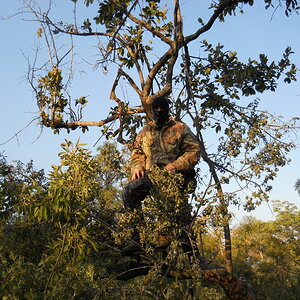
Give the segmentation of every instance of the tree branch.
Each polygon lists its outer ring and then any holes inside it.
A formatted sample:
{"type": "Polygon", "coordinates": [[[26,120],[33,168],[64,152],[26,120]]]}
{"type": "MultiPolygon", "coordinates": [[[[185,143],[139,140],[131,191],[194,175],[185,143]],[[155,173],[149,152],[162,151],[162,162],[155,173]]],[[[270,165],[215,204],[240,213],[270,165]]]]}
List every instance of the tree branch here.
{"type": "MultiPolygon", "coordinates": [[[[224,219],[228,214],[227,203],[225,203],[224,195],[219,177],[215,168],[215,165],[213,161],[211,161],[206,151],[204,141],[201,133],[200,128],[197,127],[197,134],[199,142],[201,155],[204,161],[208,164],[211,174],[216,186],[218,198],[219,198],[221,206],[222,216],[224,219]]],[[[223,225],[225,244],[225,268],[229,276],[233,276],[232,256],[231,243],[230,228],[227,220],[224,226],[223,225]]],[[[191,87],[190,72],[190,60],[189,53],[187,45],[184,46],[185,54],[185,71],[186,85],[188,96],[188,102],[194,98],[191,87]]],[[[188,112],[189,114],[189,108],[187,108],[188,112]]]]}
{"type": "MultiPolygon", "coordinates": [[[[106,124],[111,122],[119,118],[119,113],[116,113],[111,116],[103,120],[99,121],[84,121],[64,122],[57,122],[51,123],[42,121],[39,123],[47,127],[51,127],[53,129],[63,129],[61,128],[70,129],[75,129],[78,127],[85,127],[92,126],[101,127],[106,124]]],[[[142,107],[134,107],[136,108],[131,108],[125,111],[126,114],[131,115],[129,114],[144,113],[145,111],[146,110],[142,107]]]]}
{"type": "Polygon", "coordinates": [[[124,76],[127,80],[131,86],[137,93],[140,97],[142,96],[142,92],[135,83],[133,79],[121,68],[120,68],[118,72],[119,72],[120,76],[124,76]]]}
{"type": "Polygon", "coordinates": [[[220,3],[220,4],[215,10],[213,14],[205,25],[197,30],[195,33],[188,36],[184,38],[184,44],[187,44],[196,39],[202,34],[210,29],[217,19],[225,9],[231,5],[236,4],[237,4],[240,2],[246,2],[242,0],[225,0],[220,3]]]}
{"type": "Polygon", "coordinates": [[[172,46],[173,43],[172,40],[168,39],[165,35],[158,30],[157,30],[150,24],[143,20],[141,20],[132,15],[129,11],[122,6],[118,4],[115,0],[112,0],[113,3],[120,8],[125,15],[132,21],[136,24],[137,24],[143,27],[157,37],[162,41],[171,46],[172,46]]]}

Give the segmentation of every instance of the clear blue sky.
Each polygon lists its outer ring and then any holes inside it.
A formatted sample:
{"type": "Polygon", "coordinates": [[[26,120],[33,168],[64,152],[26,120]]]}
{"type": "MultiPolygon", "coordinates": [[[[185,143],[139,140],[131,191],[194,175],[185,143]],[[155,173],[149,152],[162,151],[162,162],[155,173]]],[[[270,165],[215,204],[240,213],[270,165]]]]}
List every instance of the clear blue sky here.
{"type": "MultiPolygon", "coordinates": [[[[22,129],[36,116],[37,108],[29,84],[24,80],[28,67],[25,57],[29,55],[32,59],[34,52],[34,46],[37,42],[36,33],[38,26],[35,22],[23,22],[21,15],[10,19],[0,21],[1,51],[0,61],[1,65],[1,73],[0,150],[7,156],[9,161],[16,160],[27,162],[33,158],[35,167],[50,170],[51,164],[59,164],[57,155],[61,150],[60,145],[65,138],[75,142],[78,138],[95,152],[94,144],[100,136],[100,131],[97,127],[84,134],[78,131],[56,135],[46,128],[42,131],[39,125],[34,123],[19,133],[17,137],[6,143],[11,137],[22,129]]],[[[230,18],[223,24],[217,24],[206,34],[201,37],[208,40],[214,44],[219,43],[224,44],[226,49],[236,51],[245,61],[249,57],[256,58],[259,53],[267,53],[270,59],[279,60],[286,46],[291,46],[295,52],[293,56],[294,62],[300,66],[300,42],[299,38],[300,16],[295,14],[288,18],[285,17],[283,9],[278,9],[273,15],[271,10],[265,11],[262,6],[244,10],[245,14],[230,18]]],[[[102,75],[100,69],[94,70],[82,61],[82,65],[77,65],[78,69],[85,68],[89,75],[79,74],[73,86],[73,98],[83,95],[89,96],[92,109],[85,116],[85,120],[96,121],[105,118],[110,106],[114,105],[108,98],[114,74],[102,75]]],[[[297,82],[290,85],[279,84],[279,89],[274,93],[261,94],[261,108],[283,116],[287,119],[293,116],[300,116],[300,84],[297,82]]],[[[299,205],[300,198],[294,190],[294,184],[300,176],[300,151],[298,147],[290,156],[292,162],[280,171],[278,178],[274,181],[271,199],[278,200],[288,200],[299,205]]],[[[185,30],[190,33],[197,24],[198,15],[205,20],[209,15],[206,6],[211,1],[192,1],[193,8],[189,9],[189,1],[181,1],[184,4],[182,14],[188,21],[185,30]]],[[[10,0],[4,3],[1,8],[0,17],[4,17],[14,14],[17,10],[19,1],[10,0]]],[[[253,214],[260,219],[270,218],[271,214],[266,204],[264,205],[253,214]]],[[[83,48],[85,57],[96,53],[96,49],[89,46],[88,41],[83,48]]],[[[298,138],[295,134],[292,138],[298,143],[298,138]]],[[[125,85],[123,93],[127,93],[125,85]]],[[[89,57],[91,62],[93,57],[89,57]]]]}

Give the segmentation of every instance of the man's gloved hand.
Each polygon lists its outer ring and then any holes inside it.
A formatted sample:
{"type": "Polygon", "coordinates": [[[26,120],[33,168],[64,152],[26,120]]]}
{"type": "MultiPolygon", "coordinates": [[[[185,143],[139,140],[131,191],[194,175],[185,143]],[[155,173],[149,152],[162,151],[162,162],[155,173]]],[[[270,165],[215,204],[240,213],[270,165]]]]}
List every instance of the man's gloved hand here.
{"type": "Polygon", "coordinates": [[[174,164],[172,163],[167,164],[164,168],[164,169],[168,171],[175,172],[176,170],[176,168],[174,164]]]}
{"type": "Polygon", "coordinates": [[[144,170],[137,169],[133,169],[135,170],[132,170],[131,180],[136,180],[144,177],[145,175],[145,174],[144,170]]]}

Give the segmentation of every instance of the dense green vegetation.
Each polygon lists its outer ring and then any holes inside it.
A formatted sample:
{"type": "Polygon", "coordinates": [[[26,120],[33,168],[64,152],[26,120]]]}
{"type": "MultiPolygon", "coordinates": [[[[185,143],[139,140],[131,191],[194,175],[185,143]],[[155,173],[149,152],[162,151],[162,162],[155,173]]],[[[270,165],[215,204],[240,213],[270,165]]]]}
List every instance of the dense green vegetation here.
{"type": "MultiPolygon", "coordinates": [[[[120,185],[126,171],[123,158],[125,154],[119,152],[113,144],[106,144],[99,148],[99,154],[94,157],[82,145],[66,142],[60,155],[61,161],[60,166],[53,166],[48,177],[41,171],[35,171],[32,164],[9,164],[2,155],[0,165],[0,203],[1,207],[0,248],[0,298],[5,299],[184,299],[227,299],[218,285],[203,280],[198,256],[185,257],[175,239],[167,257],[160,257],[149,245],[147,255],[154,260],[154,265],[149,273],[126,281],[121,281],[122,270],[117,265],[131,259],[121,257],[120,252],[126,241],[126,232],[121,226],[123,221],[122,205],[119,200],[120,185]],[[163,267],[164,262],[177,271],[187,272],[190,267],[194,270],[184,280],[179,273],[171,278],[163,267]],[[111,160],[113,152],[115,160],[111,160]]],[[[287,202],[276,202],[273,207],[277,218],[273,221],[260,221],[253,218],[247,218],[232,231],[234,269],[238,277],[247,278],[258,299],[298,299],[300,283],[300,210],[287,202]]],[[[201,260],[213,267],[222,264],[223,256],[220,246],[222,235],[218,227],[212,226],[202,226],[201,218],[195,222],[199,234],[193,249],[202,253],[201,260]]],[[[152,239],[156,228],[152,221],[148,234],[152,239]]],[[[164,220],[172,223],[172,216],[164,220]]]]}

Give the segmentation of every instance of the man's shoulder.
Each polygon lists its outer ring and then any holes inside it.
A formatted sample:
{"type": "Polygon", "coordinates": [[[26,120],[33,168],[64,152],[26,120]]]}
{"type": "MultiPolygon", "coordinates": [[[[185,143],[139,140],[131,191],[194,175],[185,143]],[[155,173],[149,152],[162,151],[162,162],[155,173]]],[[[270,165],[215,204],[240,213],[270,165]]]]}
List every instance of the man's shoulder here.
{"type": "Polygon", "coordinates": [[[185,123],[181,121],[179,121],[173,120],[172,126],[170,126],[176,130],[185,131],[183,130],[188,130],[190,129],[188,125],[185,123]]]}
{"type": "Polygon", "coordinates": [[[146,132],[154,130],[155,126],[151,123],[153,122],[148,122],[150,123],[145,124],[143,128],[142,128],[140,132],[146,132]]]}
{"type": "MultiPolygon", "coordinates": [[[[163,127],[166,129],[179,131],[183,131],[188,130],[190,129],[188,125],[185,123],[181,121],[178,121],[173,118],[168,121],[168,123],[163,127]]],[[[143,135],[148,132],[154,132],[158,130],[156,127],[155,123],[152,121],[150,121],[150,122],[144,125],[144,126],[139,133],[143,135]]]]}
{"type": "Polygon", "coordinates": [[[139,131],[138,135],[141,136],[148,135],[146,134],[155,130],[152,124],[150,123],[146,123],[148,124],[145,124],[143,128],[139,131]]]}

